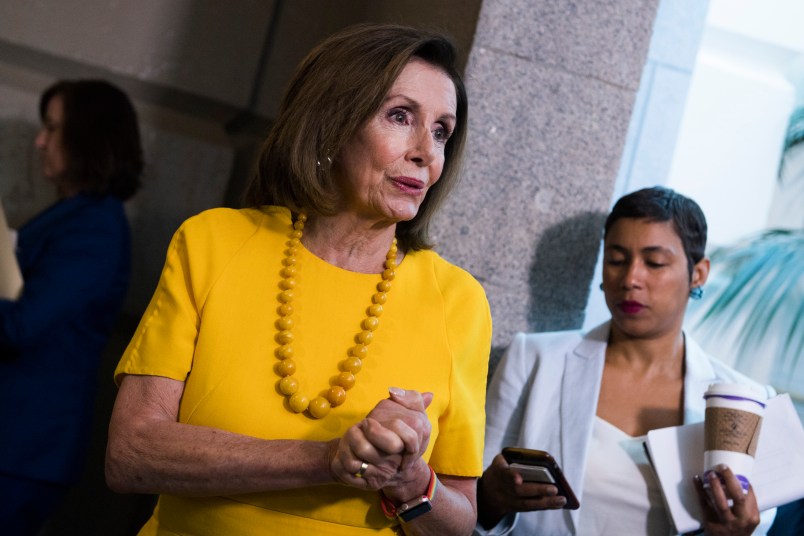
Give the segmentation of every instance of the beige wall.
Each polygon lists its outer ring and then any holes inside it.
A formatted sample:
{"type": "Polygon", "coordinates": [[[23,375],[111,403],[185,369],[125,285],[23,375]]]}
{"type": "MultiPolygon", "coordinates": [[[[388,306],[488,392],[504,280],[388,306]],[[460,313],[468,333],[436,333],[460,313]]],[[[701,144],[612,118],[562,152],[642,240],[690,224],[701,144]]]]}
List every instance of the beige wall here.
{"type": "Polygon", "coordinates": [[[54,55],[155,84],[168,86],[236,106],[245,106],[257,67],[263,39],[273,8],[273,1],[167,0],[107,1],[89,0],[50,0],[35,2],[24,0],[4,0],[0,5],[0,35],[3,39],[54,55]]]}

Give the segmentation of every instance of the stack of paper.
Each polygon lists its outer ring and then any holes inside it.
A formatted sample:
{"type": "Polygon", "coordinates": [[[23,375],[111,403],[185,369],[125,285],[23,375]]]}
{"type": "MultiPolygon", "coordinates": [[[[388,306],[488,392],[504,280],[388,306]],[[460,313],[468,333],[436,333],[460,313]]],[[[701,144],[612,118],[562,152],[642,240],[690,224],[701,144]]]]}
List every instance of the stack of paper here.
{"type": "Polygon", "coordinates": [[[0,298],[14,300],[18,298],[22,289],[23,281],[15,253],[15,240],[8,226],[4,211],[0,201],[0,298]]]}
{"type": "MultiPolygon", "coordinates": [[[[760,512],[804,497],[804,430],[788,394],[783,394],[769,400],[764,415],[751,480],[760,512]]],[[[696,491],[692,479],[694,474],[703,474],[704,422],[655,430],[648,432],[646,447],[663,492],[668,511],[679,534],[694,531],[701,527],[701,514],[696,491]]]]}

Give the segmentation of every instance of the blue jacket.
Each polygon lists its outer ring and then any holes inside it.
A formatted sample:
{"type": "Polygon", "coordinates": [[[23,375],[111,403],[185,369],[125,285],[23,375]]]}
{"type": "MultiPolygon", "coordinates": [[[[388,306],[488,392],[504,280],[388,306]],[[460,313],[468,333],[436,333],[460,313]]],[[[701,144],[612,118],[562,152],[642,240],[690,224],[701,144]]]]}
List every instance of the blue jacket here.
{"type": "Polygon", "coordinates": [[[17,256],[24,281],[23,293],[17,301],[0,300],[0,472],[53,482],[68,483],[78,479],[90,436],[100,356],[124,299],[130,275],[130,239],[128,225],[121,201],[114,196],[93,196],[81,194],[58,202],[35,217],[18,231],[17,256]]]}

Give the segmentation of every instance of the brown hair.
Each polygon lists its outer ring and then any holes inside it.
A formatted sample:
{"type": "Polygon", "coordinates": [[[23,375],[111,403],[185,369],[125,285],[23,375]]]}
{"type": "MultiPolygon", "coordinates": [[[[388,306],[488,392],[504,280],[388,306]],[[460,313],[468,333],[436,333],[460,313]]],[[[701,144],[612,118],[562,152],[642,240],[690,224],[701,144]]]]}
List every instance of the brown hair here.
{"type": "Polygon", "coordinates": [[[63,135],[62,141],[67,163],[64,179],[72,186],[85,193],[112,194],[123,200],[130,198],[141,186],[140,179],[144,165],[138,123],[136,113],[127,95],[110,83],[100,80],[76,80],[72,81],[60,81],[49,87],[41,96],[39,106],[40,116],[44,122],[49,102],[56,96],[61,97],[64,108],[62,131],[63,135]]]}
{"type": "Polygon", "coordinates": [[[328,159],[336,157],[342,148],[380,107],[387,93],[402,70],[412,58],[419,58],[443,71],[454,83],[457,99],[456,124],[445,148],[445,161],[441,177],[429,190],[415,218],[398,223],[396,234],[402,248],[412,250],[432,248],[427,231],[432,216],[456,182],[466,136],[467,100],[465,88],[455,65],[455,48],[444,35],[398,25],[361,24],[347,28],[329,37],[312,50],[297,68],[282,100],[278,117],[261,150],[256,172],[245,193],[246,206],[279,205],[298,211],[304,210],[329,215],[335,212],[336,193],[328,159]]]}

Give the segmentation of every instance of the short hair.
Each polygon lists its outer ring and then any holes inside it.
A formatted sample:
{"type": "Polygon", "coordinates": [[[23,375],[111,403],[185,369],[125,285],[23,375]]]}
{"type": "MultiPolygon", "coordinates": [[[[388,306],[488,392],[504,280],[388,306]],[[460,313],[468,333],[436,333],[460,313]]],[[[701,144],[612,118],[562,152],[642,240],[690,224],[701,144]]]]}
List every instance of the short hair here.
{"type": "Polygon", "coordinates": [[[703,212],[700,207],[695,201],[668,188],[659,186],[644,188],[621,197],[614,206],[605,223],[604,240],[613,225],[619,220],[625,218],[647,219],[656,222],[662,222],[671,221],[674,229],[681,240],[688,263],[688,271],[691,277],[694,265],[704,258],[707,238],[707,223],[703,212]]]}
{"type": "Polygon", "coordinates": [[[139,128],[136,113],[131,102],[125,93],[108,82],[100,80],[62,80],[47,88],[40,98],[39,111],[43,121],[46,117],[48,105],[55,96],[61,97],[64,108],[62,131],[62,142],[66,157],[66,169],[63,179],[69,184],[83,193],[111,194],[125,201],[135,194],[141,185],[140,179],[144,165],[139,128]]]}
{"type": "Polygon", "coordinates": [[[418,58],[442,70],[454,83],[457,99],[456,124],[445,148],[445,161],[440,179],[430,188],[415,218],[398,223],[396,232],[401,248],[412,250],[432,248],[427,231],[432,217],[456,182],[466,137],[468,104],[465,87],[455,64],[456,52],[451,42],[443,35],[400,25],[359,24],[341,31],[327,38],[310,52],[297,68],[282,100],[276,121],[261,149],[255,173],[245,193],[246,206],[279,205],[298,212],[304,210],[330,215],[335,212],[336,188],[327,159],[336,156],[342,148],[377,111],[397,77],[412,58],[418,58]]]}

